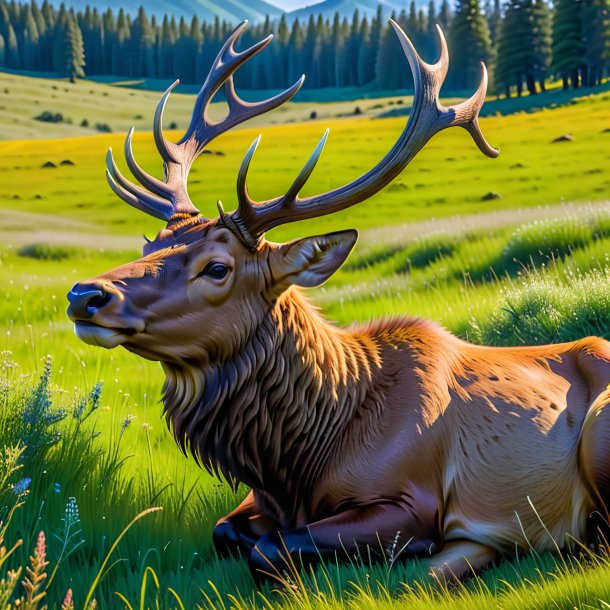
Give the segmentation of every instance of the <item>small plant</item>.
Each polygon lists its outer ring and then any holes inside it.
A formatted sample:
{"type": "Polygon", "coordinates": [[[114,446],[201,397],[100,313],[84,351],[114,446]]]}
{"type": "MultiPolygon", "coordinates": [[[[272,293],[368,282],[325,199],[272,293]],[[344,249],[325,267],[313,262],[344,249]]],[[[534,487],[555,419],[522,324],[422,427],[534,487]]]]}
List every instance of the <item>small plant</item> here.
{"type": "Polygon", "coordinates": [[[22,582],[26,594],[19,605],[30,610],[37,610],[46,593],[43,589],[43,584],[47,576],[45,569],[49,563],[46,559],[46,540],[43,530],[39,534],[34,553],[30,557],[30,566],[26,567],[26,576],[22,582]]]}
{"type": "Polygon", "coordinates": [[[570,341],[593,335],[610,339],[610,328],[607,322],[610,305],[610,294],[608,287],[610,280],[610,268],[582,274],[568,268],[563,275],[546,272],[529,273],[522,282],[505,290],[501,304],[484,324],[479,325],[478,332],[483,343],[502,345],[541,344],[570,341]]]}
{"type": "Polygon", "coordinates": [[[62,519],[63,525],[62,530],[58,533],[54,534],[54,538],[60,543],[61,547],[58,559],[52,574],[48,581],[47,588],[51,585],[59,567],[62,562],[67,559],[81,546],[86,542],[81,537],[82,531],[78,526],[80,523],[80,517],[77,503],[75,497],[70,497],[65,509],[65,513],[62,519]]]}
{"type": "Polygon", "coordinates": [[[20,256],[40,260],[61,261],[66,260],[75,256],[77,252],[76,249],[65,246],[39,243],[23,245],[16,253],[20,256]]]}
{"type": "Polygon", "coordinates": [[[537,267],[544,264],[552,263],[554,259],[563,260],[571,255],[574,250],[580,249],[599,239],[610,237],[610,213],[597,211],[587,214],[586,209],[577,216],[572,215],[536,221],[522,225],[515,230],[511,238],[502,251],[500,266],[507,270],[516,267],[537,267]]]}
{"type": "Polygon", "coordinates": [[[60,437],[57,426],[67,415],[67,410],[53,408],[50,384],[52,365],[52,360],[49,355],[45,361],[43,371],[38,384],[30,394],[23,402],[22,419],[22,424],[19,441],[26,449],[23,456],[28,459],[35,453],[45,450],[58,441],[60,437]]]}
{"type": "Polygon", "coordinates": [[[38,115],[34,117],[35,120],[43,122],[57,123],[61,123],[65,121],[63,113],[57,112],[44,111],[38,115]]]}

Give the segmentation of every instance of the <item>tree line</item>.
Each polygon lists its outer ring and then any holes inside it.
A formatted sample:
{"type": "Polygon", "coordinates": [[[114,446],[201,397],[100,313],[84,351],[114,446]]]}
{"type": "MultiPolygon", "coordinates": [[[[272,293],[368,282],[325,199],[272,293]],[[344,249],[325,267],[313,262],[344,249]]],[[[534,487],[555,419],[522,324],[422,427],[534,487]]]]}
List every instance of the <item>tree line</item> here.
{"type": "MultiPolygon", "coordinates": [[[[413,0],[409,9],[393,16],[405,30],[424,59],[432,62],[438,54],[438,39],[434,25],[439,24],[447,36],[452,56],[447,87],[455,91],[470,89],[480,80],[480,60],[490,68],[492,91],[521,94],[525,87],[532,94],[544,89],[548,78],[561,77],[564,87],[598,84],[610,71],[610,0],[555,0],[553,8],[544,0],[487,0],[457,0],[453,9],[448,0],[430,1],[426,10],[418,9],[413,0]]],[[[183,18],[148,16],[143,6],[135,16],[89,6],[83,11],[51,6],[47,0],[39,6],[35,0],[28,3],[0,0],[0,67],[21,70],[61,74],[74,80],[85,75],[109,75],[142,78],[179,79],[185,83],[202,83],[215,55],[234,26],[216,19],[213,23],[201,22],[195,15],[189,23],[183,18]]],[[[304,23],[283,18],[248,27],[241,43],[245,47],[273,32],[275,40],[271,47],[241,68],[236,78],[238,86],[247,89],[282,89],[306,72],[309,88],[365,86],[382,91],[410,87],[410,76],[397,39],[380,8],[371,20],[355,11],[352,18],[312,16],[304,23]]]]}

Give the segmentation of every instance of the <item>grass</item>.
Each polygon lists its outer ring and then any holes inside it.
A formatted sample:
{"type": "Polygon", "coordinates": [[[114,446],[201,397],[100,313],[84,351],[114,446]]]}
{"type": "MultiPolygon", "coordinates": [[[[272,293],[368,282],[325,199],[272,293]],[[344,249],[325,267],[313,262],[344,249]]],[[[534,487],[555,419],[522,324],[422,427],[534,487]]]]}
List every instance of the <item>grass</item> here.
{"type": "MultiPolygon", "coordinates": [[[[122,137],[112,134],[73,139],[0,143],[2,225],[0,233],[0,430],[4,446],[30,446],[11,485],[30,478],[23,505],[13,514],[6,544],[23,540],[6,567],[26,566],[41,530],[45,530],[49,574],[59,565],[46,601],[58,608],[69,588],[81,608],[114,542],[137,514],[160,505],[164,510],[144,515],[123,536],[105,565],[108,569],[92,594],[103,607],[151,607],[180,608],[173,590],[186,607],[368,608],[605,607],[610,603],[610,568],[606,557],[573,559],[528,555],[504,563],[452,591],[427,581],[418,563],[332,566],[303,577],[303,585],[285,592],[256,591],[244,561],[218,560],[209,544],[215,521],[234,507],[245,493],[209,477],[179,452],[166,429],[159,400],[162,375],[159,366],[121,350],[104,351],[77,341],[65,313],[65,294],[74,283],[136,257],[140,242],[133,234],[159,230],[159,224],[112,197],[103,178],[103,153],[109,143],[120,150],[122,137]],[[77,165],[43,169],[42,163],[71,158],[77,165]],[[67,528],[68,514],[78,508],[78,521],[67,528]]],[[[363,238],[345,268],[311,297],[340,324],[394,314],[423,315],[474,341],[498,344],[566,340],[593,333],[608,336],[610,211],[605,209],[610,161],[605,147],[610,110],[602,94],[553,111],[482,120],[484,132],[504,150],[495,162],[478,156],[465,133],[449,131],[435,138],[403,177],[373,200],[330,218],[287,226],[272,234],[278,240],[354,226],[363,229],[363,238]],[[576,137],[573,143],[550,144],[567,126],[576,137]],[[480,197],[491,190],[502,193],[501,200],[483,202],[480,197]],[[561,199],[594,202],[560,206],[561,199]]],[[[308,192],[341,183],[374,164],[401,130],[402,120],[345,120],[332,123],[334,138],[308,192]]],[[[252,193],[261,199],[286,189],[319,134],[288,125],[266,128],[262,149],[252,165],[252,193]],[[298,134],[304,144],[295,152],[291,143],[298,134]]],[[[232,208],[236,164],[255,132],[245,130],[224,136],[214,148],[226,154],[206,156],[194,169],[191,194],[211,214],[218,195],[232,208]]],[[[149,134],[141,134],[134,145],[143,165],[153,170],[158,165],[149,134]]]]}
{"type": "MultiPolygon", "coordinates": [[[[94,77],[72,83],[66,78],[58,78],[56,74],[45,74],[4,70],[0,74],[0,123],[3,127],[0,139],[25,139],[58,138],[97,134],[105,131],[126,132],[133,124],[137,131],[148,131],[151,127],[150,113],[172,81],[168,79],[127,79],[123,77],[94,77]]],[[[294,100],[270,114],[255,118],[248,124],[260,126],[311,121],[327,121],[331,119],[354,117],[357,107],[359,118],[398,116],[408,113],[412,102],[412,91],[378,91],[367,88],[347,88],[309,89],[307,81],[294,100]]],[[[556,84],[543,94],[500,99],[489,97],[482,111],[482,116],[503,115],[535,111],[567,105],[598,92],[610,90],[610,81],[598,87],[564,91],[556,84]]],[[[173,122],[181,129],[186,130],[194,100],[200,85],[181,84],[177,93],[173,93],[171,107],[167,115],[167,125],[173,122]]],[[[279,91],[241,91],[238,72],[235,83],[241,95],[248,101],[258,101],[275,95],[279,91]]],[[[471,95],[470,90],[444,94],[444,103],[448,104],[471,95]]],[[[221,115],[223,103],[214,103],[211,114],[221,115]]]]}
{"type": "MultiPolygon", "coordinates": [[[[37,77],[33,74],[0,72],[0,92],[4,93],[0,102],[0,123],[4,126],[0,139],[39,139],[81,136],[101,133],[106,125],[110,131],[125,133],[133,124],[137,131],[149,131],[151,127],[151,113],[172,80],[131,80],[112,78],[87,79],[72,83],[67,79],[37,77]]],[[[361,112],[360,118],[376,116],[385,109],[410,105],[410,95],[398,95],[394,92],[382,93],[374,99],[368,99],[365,91],[335,91],[328,92],[308,91],[306,87],[297,96],[296,101],[286,104],[271,114],[255,118],[249,125],[264,125],[310,121],[311,113],[316,112],[316,121],[353,116],[357,106],[361,112]]],[[[186,130],[199,85],[180,85],[172,100],[166,120],[169,126],[173,121],[178,127],[186,130]]],[[[247,101],[256,101],[275,95],[278,91],[239,91],[247,101]]],[[[219,102],[212,105],[212,116],[222,114],[223,104],[219,102]]]]}
{"type": "MultiPolygon", "coordinates": [[[[551,111],[482,119],[482,128],[491,142],[503,151],[499,159],[491,160],[477,153],[467,132],[453,129],[437,135],[400,178],[371,200],[332,216],[278,228],[269,237],[283,240],[307,234],[354,226],[363,229],[431,219],[555,204],[562,202],[605,200],[610,186],[610,156],[607,152],[610,130],[610,107],[603,93],[551,111]],[[574,142],[551,143],[553,139],[567,128],[574,135],[574,142]],[[492,190],[503,197],[495,202],[481,200],[492,190]]],[[[74,237],[86,243],[129,238],[131,247],[136,247],[134,226],[151,235],[161,227],[157,221],[129,208],[110,191],[104,178],[104,155],[110,145],[116,151],[119,165],[124,168],[122,157],[123,133],[100,136],[57,140],[0,142],[0,170],[9,178],[0,183],[0,207],[5,218],[0,233],[3,243],[14,244],[23,237],[23,225],[32,234],[27,241],[51,242],[59,218],[74,237]],[[57,164],[69,158],[77,165],[42,168],[49,160],[57,164]],[[43,217],[53,213],[53,221],[43,217]]],[[[404,119],[344,119],[324,122],[331,127],[331,136],[322,160],[305,189],[305,195],[329,189],[354,179],[370,168],[387,152],[404,126],[404,119]]],[[[317,142],[323,128],[284,125],[263,128],[264,140],[251,166],[250,191],[259,201],[286,191],[317,142]]],[[[199,160],[191,172],[189,191],[204,214],[216,215],[215,201],[220,198],[228,210],[236,207],[235,182],[237,165],[259,130],[243,129],[223,135],[211,148],[225,155],[208,155],[199,160]]],[[[145,168],[158,175],[160,164],[150,133],[136,134],[134,145],[137,157],[145,168]]],[[[149,125],[154,105],[145,107],[149,125]]],[[[168,123],[172,112],[182,109],[170,105],[168,123]]]]}

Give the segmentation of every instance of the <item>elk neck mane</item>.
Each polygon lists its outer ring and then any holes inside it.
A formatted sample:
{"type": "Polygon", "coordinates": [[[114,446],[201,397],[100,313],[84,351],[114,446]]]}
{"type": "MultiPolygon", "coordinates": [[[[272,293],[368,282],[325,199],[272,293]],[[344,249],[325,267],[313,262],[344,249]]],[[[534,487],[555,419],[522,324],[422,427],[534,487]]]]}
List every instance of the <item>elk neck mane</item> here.
{"type": "MultiPolygon", "coordinates": [[[[208,470],[256,488],[283,487],[287,496],[300,495],[297,490],[319,476],[357,410],[365,409],[371,418],[382,402],[378,380],[381,364],[379,345],[372,332],[352,331],[331,325],[294,289],[289,289],[274,304],[245,340],[244,345],[229,357],[200,366],[163,363],[166,376],[163,395],[167,422],[183,452],[190,451],[198,462],[208,470]]],[[[358,426],[366,435],[366,426],[358,426]]]]}

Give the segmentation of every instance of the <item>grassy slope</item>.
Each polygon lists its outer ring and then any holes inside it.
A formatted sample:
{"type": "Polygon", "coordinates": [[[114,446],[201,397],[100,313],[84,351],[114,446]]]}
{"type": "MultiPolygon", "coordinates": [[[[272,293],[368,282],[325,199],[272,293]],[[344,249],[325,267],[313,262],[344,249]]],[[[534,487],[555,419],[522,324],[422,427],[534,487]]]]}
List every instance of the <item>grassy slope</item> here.
{"type": "MultiPolygon", "coordinates": [[[[132,125],[139,131],[151,130],[153,111],[164,90],[171,84],[171,80],[134,80],[105,77],[71,84],[67,79],[43,78],[0,71],[0,123],[2,127],[1,139],[23,139],[67,137],[97,133],[96,123],[106,124],[115,132],[126,132],[132,125]],[[35,120],[43,111],[64,114],[64,123],[48,123],[35,120]],[[81,127],[82,119],[87,119],[89,127],[81,127]]],[[[320,120],[353,114],[357,105],[365,116],[375,116],[385,109],[409,102],[409,98],[385,97],[354,102],[353,96],[345,101],[330,101],[317,97],[312,101],[314,93],[305,90],[297,95],[296,100],[283,106],[272,113],[251,119],[248,125],[264,125],[308,120],[312,111],[316,112],[320,120]]],[[[173,93],[165,115],[167,126],[174,120],[180,128],[185,129],[191,114],[195,95],[200,87],[193,85],[182,85],[173,93]]],[[[246,100],[255,101],[268,96],[263,92],[241,92],[246,100]]],[[[223,103],[214,103],[211,109],[212,116],[222,113],[223,103]]]]}
{"type": "MultiPolygon", "coordinates": [[[[73,494],[80,504],[88,562],[95,565],[107,543],[133,515],[152,502],[167,507],[163,514],[139,525],[119,550],[119,556],[131,558],[131,569],[121,565],[107,580],[104,596],[118,589],[136,597],[143,564],[154,563],[165,586],[175,586],[187,599],[200,599],[195,585],[213,579],[225,594],[239,590],[247,599],[254,595],[244,563],[213,561],[208,539],[216,518],[231,508],[243,491],[235,494],[201,472],[177,451],[161,420],[158,399],[162,378],[158,366],[119,350],[95,350],[77,341],[65,316],[65,292],[76,281],[136,256],[134,234],[158,230],[159,223],[131,210],[110,193],[103,177],[103,154],[109,144],[120,150],[120,137],[111,135],[54,141],[0,142],[0,202],[5,214],[0,233],[0,350],[11,349],[21,366],[13,375],[39,370],[45,353],[54,354],[55,382],[62,388],[84,390],[100,379],[105,380],[104,409],[97,415],[101,447],[116,439],[127,414],[138,415],[121,440],[121,454],[129,457],[113,477],[83,476],[61,467],[37,478],[28,509],[19,520],[19,530],[27,533],[29,551],[36,527],[58,528],[63,504],[73,494]],[[48,240],[52,233],[54,241],[70,243],[77,234],[92,247],[73,251],[60,262],[35,260],[16,255],[17,245],[48,240]],[[73,158],[77,166],[40,170],[43,161],[73,158]],[[60,479],[62,492],[54,496],[53,483],[60,479]],[[95,490],[98,498],[82,488],[85,483],[95,490]],[[44,213],[58,214],[51,220],[44,213]]],[[[431,216],[450,217],[458,213],[517,208],[568,200],[590,200],[607,198],[610,163],[607,146],[610,112],[607,101],[598,97],[564,108],[532,115],[484,119],[483,128],[491,142],[502,147],[502,157],[492,162],[478,155],[465,132],[440,134],[395,184],[369,202],[331,218],[282,228],[274,234],[279,239],[350,226],[370,229],[353,262],[389,238],[405,247],[412,235],[390,225],[431,216]],[[567,124],[576,141],[550,145],[550,140],[566,130],[567,124]],[[500,201],[480,202],[480,196],[491,189],[504,195],[500,201]]],[[[456,331],[468,332],[471,317],[483,324],[501,303],[497,283],[463,283],[460,271],[484,266],[500,255],[512,232],[499,226],[465,237],[452,255],[408,276],[395,273],[392,260],[342,273],[314,296],[335,319],[343,322],[388,313],[411,312],[437,319],[456,331]]],[[[401,129],[401,119],[377,121],[365,132],[363,121],[337,121],[324,160],[316,172],[310,191],[338,184],[357,175],[380,158],[401,129]]],[[[319,135],[289,126],[266,128],[262,147],[252,167],[252,192],[260,198],[282,192],[296,173],[319,135]],[[303,148],[293,152],[296,135],[303,141],[303,148]]],[[[235,168],[254,132],[248,129],[225,136],[215,148],[227,155],[205,157],[194,169],[191,192],[206,213],[213,213],[213,203],[220,194],[228,208],[233,207],[235,168]]],[[[58,592],[71,585],[80,590],[92,579],[91,567],[71,565],[73,572],[60,570],[58,592]]],[[[579,251],[579,266],[590,269],[592,260],[602,262],[609,243],[601,240],[579,251]]],[[[135,145],[145,167],[158,166],[149,134],[143,134],[135,145]]],[[[594,602],[596,595],[608,597],[608,590],[596,592],[586,585],[564,599],[594,602]]],[[[399,581],[411,578],[407,568],[395,571],[389,588],[395,592],[399,581]]],[[[497,225],[517,222],[523,212],[507,213],[497,225]]],[[[476,596],[462,601],[464,607],[481,607],[476,596]]],[[[442,226],[451,233],[464,225],[450,222],[442,226]]],[[[58,391],[56,400],[69,406],[70,397],[58,391]]],[[[347,569],[340,572],[342,585],[354,575],[347,569]]],[[[522,572],[535,579],[535,565],[522,572]]],[[[356,607],[370,603],[360,594],[356,607]]],[[[506,573],[492,573],[490,583],[506,573]]],[[[521,571],[510,578],[519,583],[521,571]]]]}
{"type": "MultiPolygon", "coordinates": [[[[603,95],[584,99],[577,104],[548,111],[482,120],[482,127],[490,142],[502,149],[500,159],[491,161],[477,152],[465,131],[452,129],[437,135],[403,175],[381,193],[365,203],[330,217],[277,230],[275,237],[282,238],[347,226],[368,227],[483,211],[606,198],[610,181],[610,105],[603,95]],[[575,138],[573,142],[550,143],[568,129],[575,138]],[[503,199],[489,203],[481,198],[491,191],[499,193],[503,199]]],[[[0,142],[0,170],[6,177],[0,185],[0,207],[25,212],[48,212],[93,225],[108,235],[134,235],[134,225],[151,234],[160,228],[157,221],[131,210],[113,195],[104,180],[104,156],[108,146],[114,147],[119,165],[124,168],[122,157],[123,134],[112,134],[92,138],[39,141],[0,142]],[[77,166],[54,169],[40,169],[47,160],[59,163],[66,158],[74,161],[77,166]]],[[[265,136],[252,164],[250,180],[251,191],[259,200],[283,192],[302,166],[323,131],[317,123],[308,127],[288,125],[234,131],[223,136],[210,147],[225,154],[202,157],[192,170],[189,188],[193,199],[205,213],[215,215],[215,201],[220,197],[228,210],[235,207],[235,181],[237,166],[249,144],[260,130],[265,136]]],[[[339,186],[369,169],[386,153],[403,128],[404,119],[372,120],[327,120],[332,132],[324,156],[305,190],[306,194],[339,186]]],[[[158,175],[160,163],[150,133],[135,135],[135,152],[142,165],[158,175]]]]}

